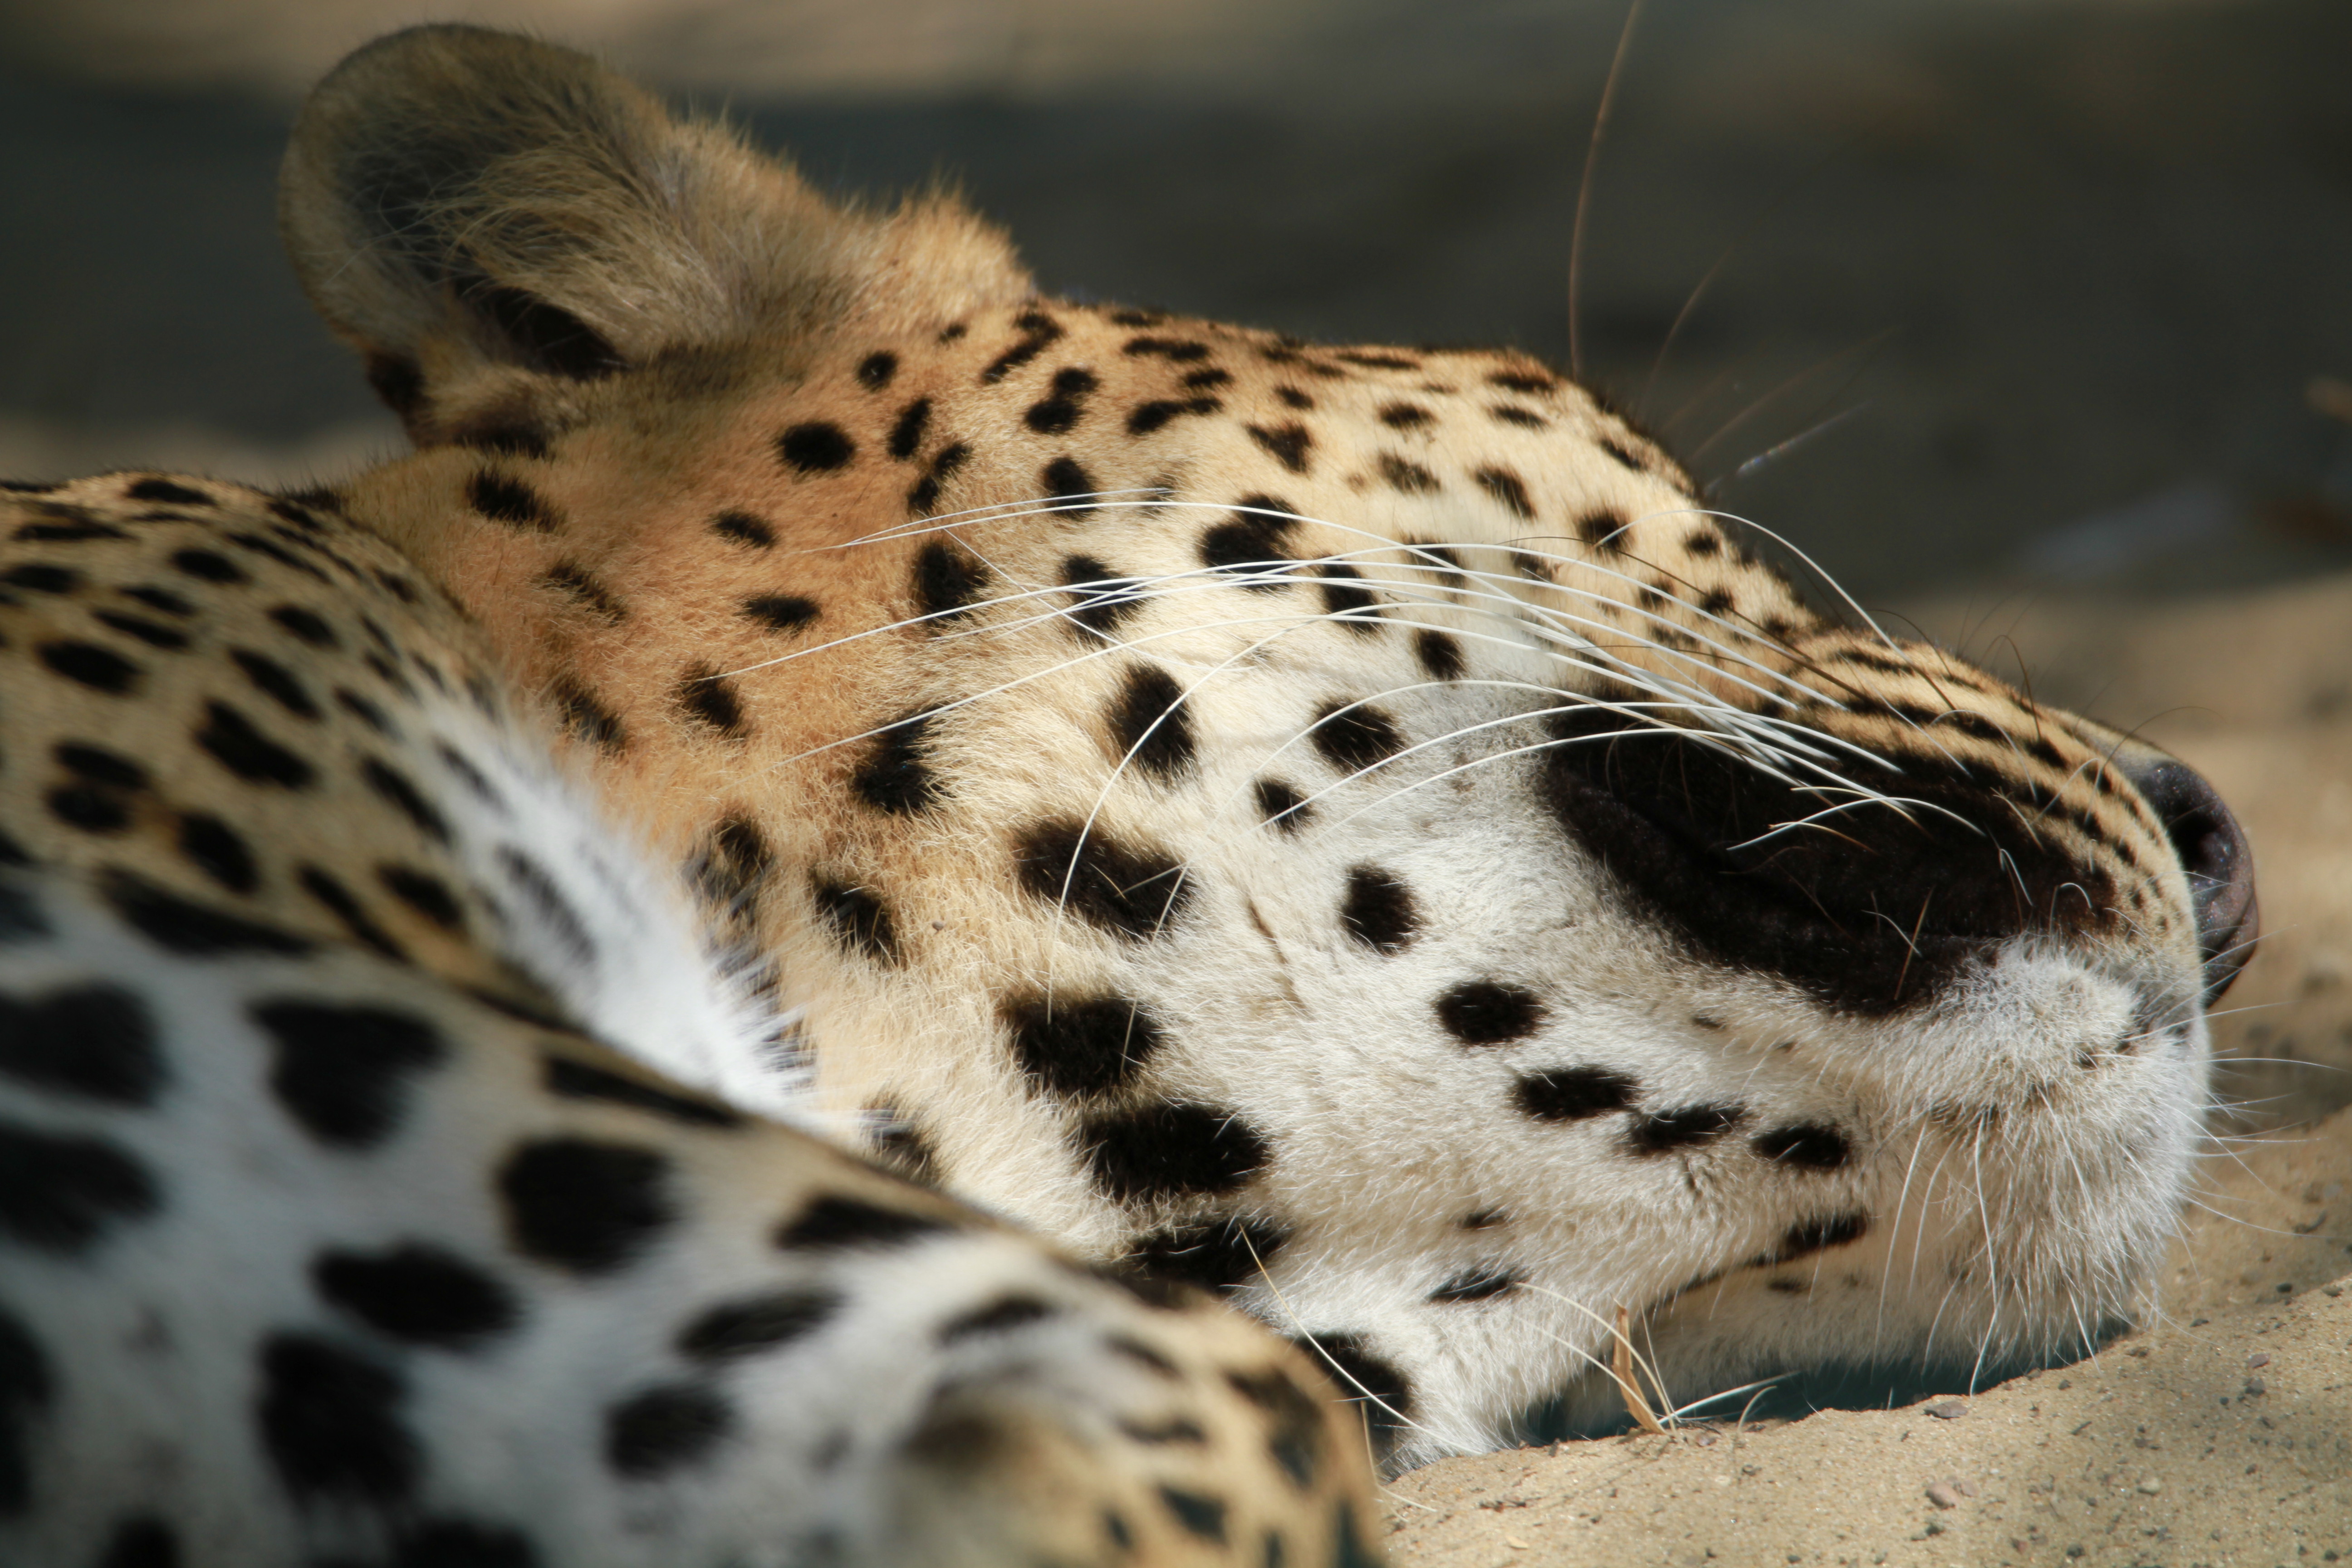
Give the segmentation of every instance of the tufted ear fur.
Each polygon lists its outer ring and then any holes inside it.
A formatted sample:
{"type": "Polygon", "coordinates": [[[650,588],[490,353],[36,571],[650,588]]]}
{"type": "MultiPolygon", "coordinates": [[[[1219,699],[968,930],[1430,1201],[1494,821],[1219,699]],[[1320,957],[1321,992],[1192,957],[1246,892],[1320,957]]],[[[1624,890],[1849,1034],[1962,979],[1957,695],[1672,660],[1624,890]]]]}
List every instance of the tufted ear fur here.
{"type": "Polygon", "coordinates": [[[941,324],[978,307],[1025,298],[1032,284],[1003,236],[945,196],[917,198],[885,215],[836,205],[816,195],[791,168],[749,150],[724,126],[675,120],[649,95],[576,51],[483,28],[434,25],[394,34],[352,54],[316,88],[299,115],[281,174],[280,227],[312,303],[367,359],[370,381],[421,442],[446,438],[457,409],[552,399],[674,348],[804,337],[850,325],[884,332],[941,324]]]}

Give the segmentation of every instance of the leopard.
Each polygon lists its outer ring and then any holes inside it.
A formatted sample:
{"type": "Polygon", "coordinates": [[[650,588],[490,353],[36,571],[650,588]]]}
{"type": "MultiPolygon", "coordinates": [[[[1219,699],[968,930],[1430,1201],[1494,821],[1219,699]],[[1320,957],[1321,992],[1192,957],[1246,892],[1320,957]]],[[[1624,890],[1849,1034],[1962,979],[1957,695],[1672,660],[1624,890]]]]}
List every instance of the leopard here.
{"type": "Polygon", "coordinates": [[[1977,1380],[2085,1353],[2137,1317],[2206,1148],[2208,1022],[2259,931],[2252,847],[2224,802],[2178,758],[1874,622],[1779,536],[1710,504],[1685,468],[1609,399],[1517,349],[1351,346],[1039,291],[1006,237],[944,188],[879,205],[819,192],[788,163],[551,42],[435,24],[362,47],[311,92],[284,160],[279,224],[299,278],[413,447],[333,483],[280,491],[159,470],[7,483],[0,502],[0,1559],[67,1566],[1377,1563],[1380,1475],[1641,1404],[1687,1412],[1796,1370],[1950,1362],[1977,1380]]]}

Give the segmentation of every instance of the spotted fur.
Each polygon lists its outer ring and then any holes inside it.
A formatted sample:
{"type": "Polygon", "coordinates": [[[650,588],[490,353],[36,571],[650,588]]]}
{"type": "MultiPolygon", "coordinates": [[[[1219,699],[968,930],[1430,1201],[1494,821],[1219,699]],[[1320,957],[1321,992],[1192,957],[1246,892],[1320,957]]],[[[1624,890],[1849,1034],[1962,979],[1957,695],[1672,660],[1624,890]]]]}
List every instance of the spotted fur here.
{"type": "Polygon", "coordinates": [[[879,214],[823,202],[793,174],[555,47],[439,27],[362,50],[313,96],[287,162],[284,226],[307,287],[415,438],[416,453],[303,498],[139,474],[8,495],[0,811],[16,922],[0,994],[27,1047],[0,1060],[0,1109],[48,1185],[0,1218],[33,1267],[0,1300],[0,1522],[58,1561],[95,1560],[110,1530],[233,1543],[241,1560],[556,1561],[1370,1561],[1350,1420],[1391,1464],[1506,1442],[1547,1399],[1589,1415],[1619,1396],[1597,1372],[1619,1309],[1642,1316],[1668,1387],[1687,1397],[1786,1369],[1955,1359],[1985,1370],[2080,1350],[2132,1310],[2184,1193],[2205,1101],[2208,1001],[2253,936],[2251,864],[2227,809],[2174,760],[1800,594],[1757,529],[1706,507],[1684,470],[1619,413],[1523,354],[1346,346],[1036,294],[1003,240],[943,198],[879,214]],[[1221,1297],[1304,1347],[1276,1347],[1185,1288],[1221,1297]],[[1021,1240],[958,1202],[1010,1215],[1066,1251],[1021,1240]]]}

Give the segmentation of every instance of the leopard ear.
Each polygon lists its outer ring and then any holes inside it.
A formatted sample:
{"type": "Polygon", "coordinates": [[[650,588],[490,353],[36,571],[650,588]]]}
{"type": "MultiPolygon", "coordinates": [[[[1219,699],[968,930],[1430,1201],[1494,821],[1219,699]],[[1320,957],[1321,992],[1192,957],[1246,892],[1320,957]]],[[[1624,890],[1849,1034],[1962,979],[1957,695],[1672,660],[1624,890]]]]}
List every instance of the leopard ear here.
{"type": "Polygon", "coordinates": [[[371,382],[423,441],[446,431],[450,409],[490,398],[556,397],[677,347],[796,339],[839,330],[914,331],[1028,295],[1032,285],[1003,237],[948,198],[934,195],[875,214],[822,198],[789,167],[751,151],[723,126],[673,119],[655,99],[582,54],[524,37],[462,26],[432,26],[394,34],[356,51],[322,80],[301,110],[281,174],[280,227],[308,294],[331,324],[367,357],[371,382]]]}

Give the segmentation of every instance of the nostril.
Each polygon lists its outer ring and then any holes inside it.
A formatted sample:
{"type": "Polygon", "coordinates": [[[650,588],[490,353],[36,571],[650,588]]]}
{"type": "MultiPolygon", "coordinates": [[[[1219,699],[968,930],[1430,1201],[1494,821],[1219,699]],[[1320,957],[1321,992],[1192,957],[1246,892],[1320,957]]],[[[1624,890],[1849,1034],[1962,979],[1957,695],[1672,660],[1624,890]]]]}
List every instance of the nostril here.
{"type": "Polygon", "coordinates": [[[2193,770],[2174,758],[2159,757],[2142,762],[2117,763],[2162,823],[2189,882],[2205,968],[2205,999],[2208,1005],[2226,991],[2246,962],[2259,928],[2252,849],[2238,822],[2210,784],[2193,770]]]}

